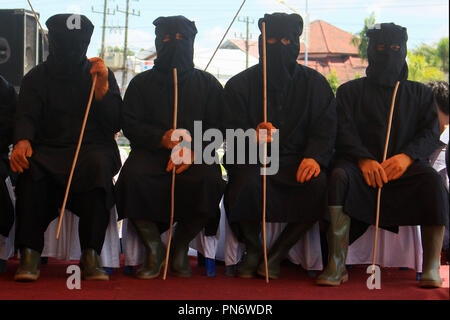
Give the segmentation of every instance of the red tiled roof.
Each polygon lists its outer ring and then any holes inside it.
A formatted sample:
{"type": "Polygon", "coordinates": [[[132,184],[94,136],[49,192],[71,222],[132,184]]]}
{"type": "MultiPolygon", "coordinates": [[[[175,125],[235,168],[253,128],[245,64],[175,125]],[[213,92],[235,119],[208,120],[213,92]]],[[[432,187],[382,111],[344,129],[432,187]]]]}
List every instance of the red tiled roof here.
{"type": "MultiPolygon", "coordinates": [[[[317,20],[310,23],[308,54],[337,54],[358,55],[358,48],[351,43],[351,41],[354,36],[350,33],[340,29],[322,20],[317,20]]],[[[300,51],[302,55],[306,48],[302,42],[300,51]]]]}
{"type": "MultiPolygon", "coordinates": [[[[336,27],[322,20],[317,20],[310,23],[309,42],[309,48],[308,53],[309,55],[316,54],[333,54],[358,55],[358,48],[351,43],[351,41],[354,36],[350,33],[336,27]]],[[[249,41],[249,54],[255,58],[259,57],[258,45],[257,41],[249,41]]],[[[245,40],[235,39],[231,39],[227,41],[245,52],[245,40]]],[[[300,55],[303,56],[305,48],[304,44],[301,42],[300,55]]]]}
{"type": "MultiPolygon", "coordinates": [[[[354,79],[356,74],[362,77],[365,76],[365,70],[368,63],[359,57],[358,48],[351,43],[353,36],[352,34],[336,27],[322,20],[317,20],[310,23],[308,59],[308,67],[315,69],[327,78],[332,69],[336,71],[340,84],[354,79]]],[[[231,39],[222,45],[228,48],[234,48],[239,49],[245,52],[245,40],[231,39]]],[[[257,41],[249,41],[249,54],[255,58],[259,57],[258,45],[257,41]]],[[[304,65],[304,44],[301,45],[298,63],[304,65]]]]}
{"type": "MultiPolygon", "coordinates": [[[[358,57],[345,57],[328,57],[321,59],[308,60],[308,67],[314,69],[326,77],[329,75],[332,70],[335,70],[340,83],[343,83],[355,79],[356,75],[358,75],[361,77],[365,76],[365,71],[367,66],[367,62],[358,57]]],[[[299,58],[298,63],[304,65],[304,60],[299,58]]]]}
{"type": "MultiPolygon", "coordinates": [[[[245,40],[235,39],[229,39],[224,45],[230,43],[234,45],[239,49],[245,52],[246,52],[246,42],[245,40]]],[[[258,59],[259,57],[258,42],[256,41],[249,41],[249,55],[250,55],[258,59]]]]}

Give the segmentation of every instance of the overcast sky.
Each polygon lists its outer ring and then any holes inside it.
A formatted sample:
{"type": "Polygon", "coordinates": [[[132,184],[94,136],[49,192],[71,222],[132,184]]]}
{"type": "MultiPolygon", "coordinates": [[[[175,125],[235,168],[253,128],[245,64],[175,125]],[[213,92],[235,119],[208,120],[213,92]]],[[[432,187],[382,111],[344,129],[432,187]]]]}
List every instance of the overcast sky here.
{"type": "MultiPolygon", "coordinates": [[[[449,1],[443,0],[309,0],[309,10],[311,21],[321,19],[351,33],[357,33],[362,29],[364,20],[371,12],[375,12],[377,22],[394,22],[407,28],[409,36],[408,48],[413,48],[422,43],[434,44],[442,37],[449,37],[449,1]]],[[[130,0],[130,8],[140,12],[140,16],[130,16],[129,29],[129,47],[134,50],[142,48],[150,48],[154,42],[154,29],[153,22],[158,16],[183,15],[196,22],[198,32],[196,44],[196,48],[211,48],[216,46],[243,0],[130,0]]],[[[104,0],[31,0],[33,6],[40,15],[43,23],[53,14],[71,12],[84,14],[89,17],[96,27],[87,56],[96,56],[101,43],[102,14],[92,13],[92,6],[97,11],[103,11],[104,0]]],[[[253,39],[257,39],[259,32],[256,21],[266,13],[281,12],[292,12],[291,8],[304,16],[306,0],[285,0],[286,5],[281,4],[274,0],[247,0],[241,14],[241,20],[248,15],[255,23],[250,26],[253,39]]],[[[123,46],[124,33],[119,31],[113,32],[108,31],[106,35],[106,45],[123,46]]],[[[0,9],[15,8],[28,8],[27,0],[0,0],[0,9]]],[[[107,26],[123,26],[125,22],[125,14],[116,11],[115,15],[107,16],[107,26]]],[[[228,37],[245,35],[245,23],[236,21],[228,37]]],[[[121,11],[126,9],[126,0],[108,0],[110,11],[118,6],[121,11]]]]}

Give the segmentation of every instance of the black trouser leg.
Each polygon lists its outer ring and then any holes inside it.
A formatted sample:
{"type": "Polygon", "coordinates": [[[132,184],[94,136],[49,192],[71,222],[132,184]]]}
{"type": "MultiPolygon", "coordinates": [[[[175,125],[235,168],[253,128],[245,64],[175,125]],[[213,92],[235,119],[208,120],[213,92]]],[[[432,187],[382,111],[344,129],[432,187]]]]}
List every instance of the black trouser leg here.
{"type": "Polygon", "coordinates": [[[82,255],[80,259],[80,263],[83,279],[88,280],[108,280],[110,276],[102,269],[99,256],[103,246],[106,231],[109,221],[109,210],[106,208],[105,193],[103,189],[95,189],[88,192],[71,194],[69,201],[68,208],[79,216],[79,232],[80,246],[82,251],[82,255]]]}
{"type": "Polygon", "coordinates": [[[106,208],[105,193],[103,189],[96,189],[91,191],[79,194],[72,195],[70,200],[71,208],[80,218],[79,223],[79,234],[81,250],[90,249],[94,249],[99,256],[100,256],[103,245],[107,228],[109,223],[110,211],[106,208]]]}
{"type": "Polygon", "coordinates": [[[260,239],[261,226],[261,222],[253,221],[239,221],[239,227],[242,234],[243,241],[246,247],[246,251],[238,268],[238,277],[245,278],[251,278],[255,276],[257,271],[257,268],[263,255],[263,246],[260,239]]]}
{"type": "MultiPolygon", "coordinates": [[[[287,257],[289,251],[306,232],[312,227],[313,223],[288,223],[285,228],[269,251],[268,256],[268,274],[269,278],[274,279],[278,279],[280,275],[280,265],[283,259],[287,257]]],[[[265,265],[264,261],[259,264],[257,272],[260,276],[265,276],[265,265]]]]}
{"type": "Polygon", "coordinates": [[[335,168],[332,172],[329,182],[328,193],[328,206],[344,206],[348,190],[348,176],[344,170],[340,168],[335,168]]]}
{"type": "Polygon", "coordinates": [[[46,178],[36,181],[33,180],[29,172],[24,172],[19,178],[16,190],[17,199],[16,204],[16,230],[15,243],[17,248],[29,248],[41,253],[44,246],[44,234],[49,224],[58,214],[56,202],[57,202],[54,185],[46,178]]]}
{"type": "Polygon", "coordinates": [[[188,256],[189,244],[195,237],[208,223],[208,215],[199,213],[188,221],[178,221],[173,237],[171,252],[171,260],[170,264],[172,272],[178,276],[183,277],[189,277],[192,273],[188,260],[188,256]]]}

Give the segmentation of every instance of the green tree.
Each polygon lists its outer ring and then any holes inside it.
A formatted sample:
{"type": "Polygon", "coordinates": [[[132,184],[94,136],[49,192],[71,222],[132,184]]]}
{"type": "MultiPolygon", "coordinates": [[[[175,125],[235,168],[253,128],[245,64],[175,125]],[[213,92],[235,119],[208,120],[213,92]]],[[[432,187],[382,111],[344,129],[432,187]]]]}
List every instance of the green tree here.
{"type": "Polygon", "coordinates": [[[375,14],[376,13],[372,12],[371,15],[364,20],[364,26],[362,30],[358,34],[354,35],[351,41],[352,44],[358,48],[359,54],[362,59],[367,59],[367,51],[369,39],[366,35],[367,30],[376,23],[375,14]]]}
{"type": "Polygon", "coordinates": [[[441,81],[439,80],[445,81],[446,77],[444,73],[441,70],[434,66],[429,64],[425,56],[408,52],[408,65],[409,71],[408,80],[416,81],[424,83],[430,81],[436,80],[437,81],[441,81]]]}
{"type": "Polygon", "coordinates": [[[335,95],[336,95],[337,90],[339,86],[339,80],[336,72],[333,68],[329,74],[327,78],[327,79],[332,90],[335,95]]]}
{"type": "Polygon", "coordinates": [[[434,45],[422,44],[420,46],[413,50],[412,54],[423,56],[428,64],[439,69],[445,73],[449,73],[449,37],[445,38],[442,38],[439,43],[434,45]]]}
{"type": "Polygon", "coordinates": [[[428,64],[433,66],[437,66],[438,64],[437,51],[433,46],[423,43],[421,45],[412,51],[413,54],[423,56],[428,64]]]}
{"type": "Polygon", "coordinates": [[[441,65],[441,69],[444,73],[448,74],[449,70],[449,38],[447,37],[441,39],[437,46],[437,51],[436,53],[441,65]]]}

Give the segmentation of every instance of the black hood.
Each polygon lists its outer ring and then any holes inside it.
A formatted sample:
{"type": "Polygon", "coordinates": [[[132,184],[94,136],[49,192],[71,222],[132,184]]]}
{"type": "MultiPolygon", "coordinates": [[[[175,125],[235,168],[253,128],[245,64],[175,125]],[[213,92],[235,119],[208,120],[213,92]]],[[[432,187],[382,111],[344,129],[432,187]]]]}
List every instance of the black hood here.
{"type": "MultiPolygon", "coordinates": [[[[286,86],[293,77],[297,66],[297,60],[300,48],[300,43],[299,38],[303,30],[303,20],[301,16],[297,14],[276,13],[272,14],[265,14],[264,18],[260,19],[258,25],[262,32],[262,22],[266,23],[266,41],[272,38],[277,39],[276,43],[272,44],[267,43],[266,49],[267,59],[267,73],[269,88],[277,90],[284,90],[286,86]],[[285,45],[280,42],[282,38],[290,39],[290,44],[285,45]]],[[[262,58],[263,54],[262,35],[260,35],[259,41],[260,64],[262,68],[263,63],[262,58]]]]}
{"type": "Polygon", "coordinates": [[[389,87],[393,87],[397,81],[402,81],[407,79],[408,75],[408,69],[406,61],[407,51],[407,29],[392,23],[384,23],[373,26],[375,27],[365,32],[369,39],[367,53],[369,65],[366,70],[366,74],[370,82],[383,86],[389,87]],[[384,48],[382,51],[378,50],[379,47],[384,48]]]}
{"type": "Polygon", "coordinates": [[[194,68],[193,58],[194,52],[194,41],[197,30],[194,22],[189,20],[183,16],[172,16],[170,17],[159,17],[152,23],[156,26],[155,31],[156,36],[155,45],[157,53],[157,57],[154,68],[163,73],[169,73],[173,68],[177,68],[177,72],[181,73],[190,70],[194,68]],[[176,38],[177,33],[182,34],[182,39],[178,40],[176,38]],[[166,42],[162,42],[167,36],[169,40],[166,42]]]}
{"type": "Polygon", "coordinates": [[[88,62],[86,56],[87,51],[94,28],[90,20],[85,15],[67,14],[58,14],[49,18],[46,23],[48,29],[49,51],[49,55],[47,59],[47,64],[52,74],[59,78],[69,78],[81,73],[88,62]]]}

